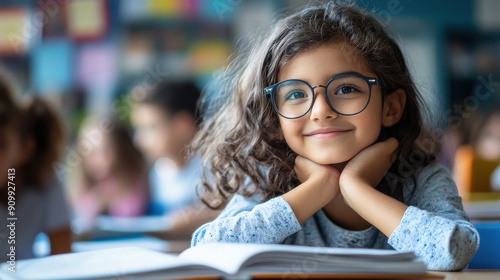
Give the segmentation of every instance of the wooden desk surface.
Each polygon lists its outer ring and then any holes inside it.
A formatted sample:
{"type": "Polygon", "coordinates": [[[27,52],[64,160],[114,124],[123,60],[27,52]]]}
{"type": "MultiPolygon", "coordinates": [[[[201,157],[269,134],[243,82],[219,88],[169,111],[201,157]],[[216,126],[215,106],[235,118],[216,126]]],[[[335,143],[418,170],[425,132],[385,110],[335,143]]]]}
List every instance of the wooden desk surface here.
{"type": "MultiPolygon", "coordinates": [[[[374,274],[370,275],[358,274],[354,274],[316,275],[301,274],[291,275],[291,279],[301,279],[305,280],[310,279],[338,279],[361,280],[377,280],[384,279],[401,280],[405,279],[407,280],[411,279],[415,280],[419,279],[460,280],[500,280],[500,270],[465,270],[458,272],[442,272],[430,271],[424,275],[392,275],[374,274]]],[[[260,280],[265,279],[286,279],[290,278],[281,274],[264,273],[259,275],[255,275],[252,279],[256,279],[260,280]]],[[[218,279],[216,278],[206,278],[200,277],[203,279],[218,279]]]]}
{"type": "Polygon", "coordinates": [[[445,280],[499,280],[500,278],[500,270],[463,270],[465,271],[457,272],[429,272],[432,274],[442,275],[445,276],[445,280]]]}

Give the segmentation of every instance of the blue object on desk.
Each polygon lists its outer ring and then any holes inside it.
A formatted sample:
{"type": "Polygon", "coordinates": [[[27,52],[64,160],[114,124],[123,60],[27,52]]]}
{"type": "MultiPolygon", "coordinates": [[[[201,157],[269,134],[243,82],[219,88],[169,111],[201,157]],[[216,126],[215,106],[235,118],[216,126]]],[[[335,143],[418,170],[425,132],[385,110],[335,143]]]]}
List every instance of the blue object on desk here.
{"type": "Polygon", "coordinates": [[[470,263],[468,267],[470,269],[500,269],[500,223],[497,222],[495,223],[475,224],[476,228],[480,236],[480,246],[478,251],[470,263]]]}

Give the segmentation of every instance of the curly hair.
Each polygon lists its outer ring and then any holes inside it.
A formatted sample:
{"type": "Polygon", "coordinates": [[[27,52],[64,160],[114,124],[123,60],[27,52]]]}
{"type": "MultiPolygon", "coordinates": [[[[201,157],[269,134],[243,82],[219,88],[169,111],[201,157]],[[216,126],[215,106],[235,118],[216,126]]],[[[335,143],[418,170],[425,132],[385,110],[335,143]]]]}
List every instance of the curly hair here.
{"type": "MultiPolygon", "coordinates": [[[[297,155],[287,146],[280,129],[278,116],[274,110],[270,101],[265,98],[263,89],[278,82],[278,72],[283,65],[300,53],[323,44],[344,42],[348,44],[364,58],[368,66],[385,85],[384,96],[402,88],[407,93],[407,100],[402,118],[395,126],[382,128],[378,142],[393,136],[400,141],[400,155],[389,173],[407,177],[397,165],[417,149],[415,140],[426,133],[423,127],[423,117],[424,103],[411,77],[400,48],[380,23],[367,13],[349,4],[340,4],[332,2],[321,6],[307,8],[278,22],[270,34],[256,38],[248,56],[244,54],[231,63],[218,79],[218,88],[224,89],[218,91],[215,96],[205,95],[199,105],[205,110],[205,117],[200,131],[192,146],[202,154],[204,163],[207,168],[202,186],[201,200],[211,208],[220,208],[232,193],[239,192],[246,197],[262,191],[264,201],[285,193],[299,184],[294,172],[294,161],[297,155]]],[[[417,163],[426,164],[433,160],[433,156],[426,152],[417,163]]],[[[402,200],[402,191],[399,187],[392,196],[402,200]]]]}
{"type": "Polygon", "coordinates": [[[62,119],[57,110],[46,101],[38,97],[25,97],[21,103],[13,82],[12,74],[0,67],[0,128],[10,127],[12,131],[18,134],[21,141],[33,140],[34,148],[30,155],[21,165],[15,168],[19,169],[17,177],[22,178],[22,183],[30,186],[34,188],[42,189],[48,186],[49,180],[53,174],[52,164],[61,157],[65,143],[66,137],[66,131],[62,119]],[[19,174],[27,174],[23,176],[19,176],[19,174]]]}

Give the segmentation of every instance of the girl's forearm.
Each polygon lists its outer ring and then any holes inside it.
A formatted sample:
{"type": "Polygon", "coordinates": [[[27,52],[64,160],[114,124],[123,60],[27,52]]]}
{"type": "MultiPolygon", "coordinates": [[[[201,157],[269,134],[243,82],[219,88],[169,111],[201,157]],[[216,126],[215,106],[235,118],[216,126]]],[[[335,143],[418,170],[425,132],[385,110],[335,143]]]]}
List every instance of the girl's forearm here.
{"type": "Polygon", "coordinates": [[[300,225],[303,225],[305,221],[331,201],[334,198],[339,194],[338,188],[331,186],[331,182],[328,182],[326,178],[318,177],[313,177],[281,196],[291,207],[300,225]]]}
{"type": "Polygon", "coordinates": [[[234,243],[249,243],[272,244],[280,243],[287,237],[301,229],[301,227],[288,203],[281,197],[277,197],[263,203],[252,205],[253,201],[248,204],[241,195],[235,194],[230,203],[217,219],[209,223],[203,225],[195,231],[192,237],[192,246],[209,243],[219,242],[234,243]]]}
{"type": "Polygon", "coordinates": [[[384,194],[378,191],[373,187],[362,181],[352,181],[341,187],[341,191],[347,204],[362,217],[367,221],[376,227],[388,237],[392,234],[394,230],[398,227],[408,206],[399,201],[384,194]]]}

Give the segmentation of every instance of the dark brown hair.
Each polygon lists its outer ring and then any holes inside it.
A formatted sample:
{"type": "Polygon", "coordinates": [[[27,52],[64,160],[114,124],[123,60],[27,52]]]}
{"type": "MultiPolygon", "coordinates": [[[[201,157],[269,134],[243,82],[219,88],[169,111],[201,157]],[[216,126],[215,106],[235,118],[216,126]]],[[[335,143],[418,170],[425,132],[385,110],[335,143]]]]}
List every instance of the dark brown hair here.
{"type": "Polygon", "coordinates": [[[14,96],[14,90],[12,86],[7,82],[9,74],[4,71],[5,70],[0,69],[0,129],[11,125],[19,118],[20,110],[14,96]]]}
{"type": "Polygon", "coordinates": [[[45,101],[38,97],[33,97],[26,100],[21,109],[21,120],[19,126],[21,139],[28,141],[33,141],[34,147],[33,152],[20,168],[23,175],[23,183],[37,188],[41,188],[45,186],[53,173],[52,165],[61,157],[66,141],[66,130],[57,111],[45,101]]]}
{"type": "Polygon", "coordinates": [[[172,116],[179,112],[186,112],[193,116],[194,119],[198,120],[199,118],[197,107],[197,103],[200,96],[200,91],[194,83],[193,81],[189,80],[174,81],[168,80],[163,81],[152,90],[145,92],[139,92],[140,89],[132,95],[134,101],[139,104],[158,105],[168,116],[172,116]]]}
{"type": "MultiPolygon", "coordinates": [[[[242,195],[249,196],[262,190],[264,201],[285,193],[299,184],[293,170],[296,155],[287,145],[281,135],[278,117],[271,104],[264,96],[263,89],[278,82],[278,72],[285,63],[300,53],[320,45],[339,42],[349,44],[357,53],[363,57],[367,65],[385,85],[384,96],[398,89],[403,89],[408,97],[402,119],[394,127],[382,128],[379,141],[393,136],[400,141],[400,156],[391,169],[391,174],[401,175],[401,170],[396,167],[416,149],[415,140],[425,134],[421,113],[424,108],[421,97],[414,84],[400,49],[381,24],[367,13],[353,6],[332,2],[321,6],[307,8],[278,22],[270,34],[255,39],[254,47],[249,50],[249,56],[241,56],[231,64],[218,81],[220,90],[215,98],[211,96],[206,96],[202,103],[210,117],[204,120],[202,128],[193,145],[202,153],[205,166],[209,167],[209,174],[205,174],[202,199],[205,204],[215,208],[221,206],[231,194],[240,191],[242,195]]],[[[384,190],[397,199],[402,199],[401,187],[398,191],[384,190]]],[[[426,164],[432,160],[431,154],[423,153],[421,164],[426,164]]]]}
{"type": "Polygon", "coordinates": [[[7,82],[14,79],[6,72],[0,69],[0,127],[12,127],[12,131],[19,134],[19,140],[24,141],[23,145],[33,140],[33,150],[24,163],[15,167],[17,176],[24,184],[36,188],[43,188],[47,185],[48,180],[52,173],[52,164],[58,160],[61,154],[65,141],[65,130],[56,111],[45,101],[38,97],[26,98],[22,104],[18,102],[15,97],[15,92],[14,87],[7,82]]]}

